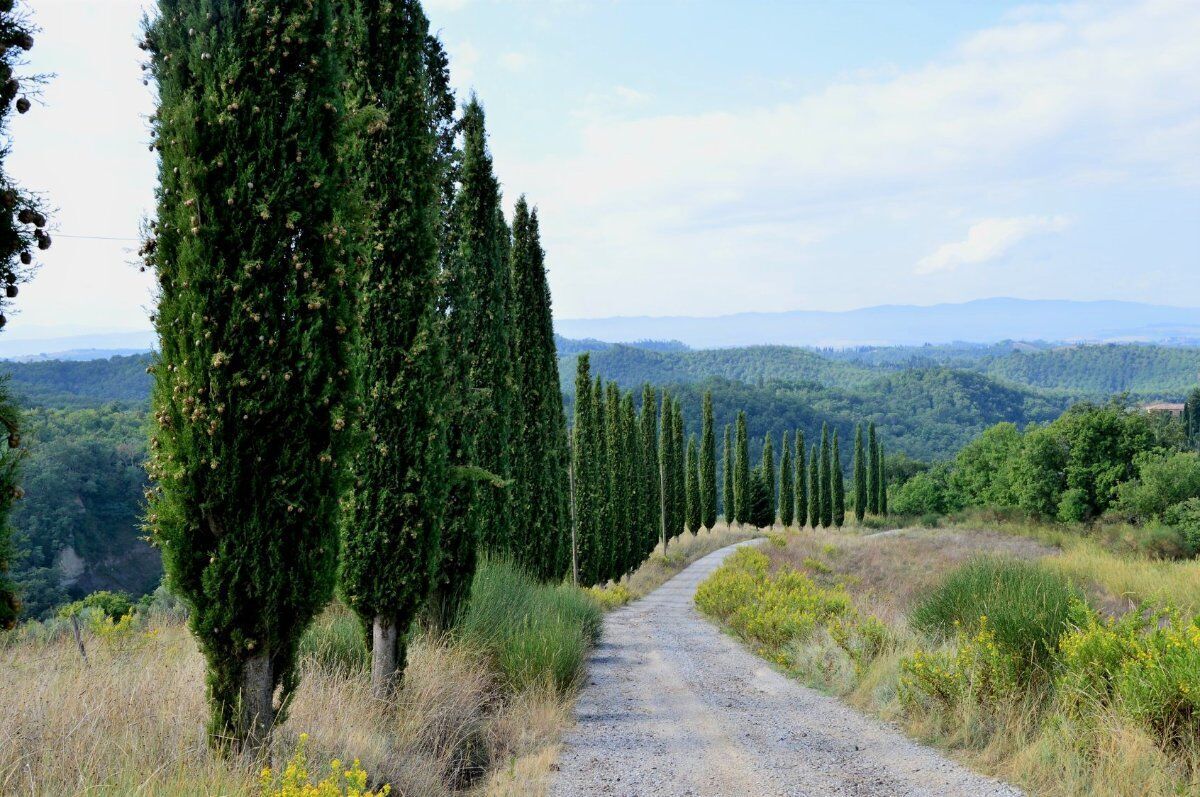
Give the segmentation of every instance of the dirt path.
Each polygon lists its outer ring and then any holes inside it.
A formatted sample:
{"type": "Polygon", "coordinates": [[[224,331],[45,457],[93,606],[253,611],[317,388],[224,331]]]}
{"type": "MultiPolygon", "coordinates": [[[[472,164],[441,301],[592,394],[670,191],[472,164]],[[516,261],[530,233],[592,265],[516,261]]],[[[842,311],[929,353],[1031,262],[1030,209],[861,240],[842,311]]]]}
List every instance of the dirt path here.
{"type": "Polygon", "coordinates": [[[557,797],[604,795],[635,796],[745,797],[849,795],[872,797],[975,795],[1020,795],[1019,790],[968,771],[930,749],[908,740],[897,732],[779,674],[703,618],[692,605],[695,588],[737,545],[705,556],[643,600],[607,615],[603,638],[590,660],[588,681],[576,709],[577,724],[566,737],[550,792],[557,797]]]}

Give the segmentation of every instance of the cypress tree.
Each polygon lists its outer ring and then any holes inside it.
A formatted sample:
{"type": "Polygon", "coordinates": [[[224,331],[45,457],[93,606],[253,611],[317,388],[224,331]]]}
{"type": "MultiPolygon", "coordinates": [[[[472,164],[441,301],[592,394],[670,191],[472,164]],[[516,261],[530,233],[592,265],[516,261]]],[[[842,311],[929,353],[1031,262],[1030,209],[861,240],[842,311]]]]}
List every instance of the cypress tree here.
{"type": "Polygon", "coordinates": [[[681,534],[684,530],[687,522],[686,487],[687,481],[685,435],[685,425],[683,419],[681,402],[675,399],[672,403],[673,409],[673,429],[674,439],[672,445],[674,456],[672,471],[674,483],[673,490],[674,500],[673,504],[674,514],[672,526],[673,536],[681,534]]]}
{"type": "Polygon", "coordinates": [[[699,453],[696,438],[693,433],[689,438],[685,463],[685,487],[687,498],[686,525],[687,529],[694,534],[698,532],[702,526],[701,521],[702,510],[700,505],[701,495],[701,490],[699,464],[699,453]]]}
{"type": "Polygon", "coordinates": [[[355,170],[370,187],[367,237],[358,315],[363,445],[358,446],[351,463],[355,486],[345,498],[340,581],[344,598],[372,634],[372,691],[378,699],[389,694],[405,665],[405,639],[409,625],[432,587],[439,545],[441,514],[446,499],[447,459],[443,397],[446,392],[437,288],[438,265],[436,174],[424,59],[428,25],[418,3],[407,0],[386,13],[370,3],[360,7],[361,30],[373,33],[356,37],[354,83],[362,105],[393,121],[363,139],[355,170]]]}
{"type": "Polygon", "coordinates": [[[827,528],[832,525],[833,511],[833,488],[830,444],[827,424],[822,424],[822,430],[820,452],[819,474],[820,482],[820,511],[819,516],[821,528],[827,528]]]}
{"type": "Polygon", "coordinates": [[[641,558],[645,559],[653,550],[659,539],[661,527],[661,483],[659,461],[657,425],[657,407],[655,391],[648,383],[643,386],[641,411],[639,419],[642,473],[642,533],[641,558]]]}
{"type": "Polygon", "coordinates": [[[1200,388],[1193,388],[1189,393],[1185,402],[1184,419],[1184,430],[1186,443],[1189,448],[1195,449],[1200,447],[1200,388]]]}
{"type": "Polygon", "coordinates": [[[699,465],[701,525],[711,530],[715,525],[717,518],[717,491],[715,438],[712,397],[711,391],[706,391],[703,398],[701,442],[699,456],[699,465]]]}
{"type": "MultiPolygon", "coordinates": [[[[17,97],[26,79],[16,76],[16,69],[22,64],[24,55],[34,45],[29,20],[22,12],[14,11],[9,1],[0,12],[0,73],[0,135],[6,143],[0,150],[0,233],[0,282],[4,283],[0,296],[0,329],[6,325],[9,305],[18,292],[18,283],[26,281],[34,252],[49,248],[51,241],[45,230],[47,220],[40,200],[16,183],[3,167],[11,137],[9,126],[13,107],[21,114],[27,113],[31,107],[26,97],[17,97]]],[[[8,437],[7,446],[0,455],[0,632],[14,627],[21,609],[16,587],[8,574],[13,553],[11,540],[12,531],[8,518],[12,505],[23,493],[17,482],[19,462],[22,456],[19,410],[8,389],[7,381],[0,380],[0,420],[8,437]]]]}
{"type": "Polygon", "coordinates": [[[518,561],[543,578],[560,578],[563,574],[560,550],[567,521],[565,494],[567,490],[565,421],[553,330],[550,296],[536,208],[530,212],[523,196],[519,198],[514,215],[512,266],[512,305],[511,318],[517,403],[513,439],[514,514],[518,517],[520,545],[514,552],[518,561]]]}
{"type": "Polygon", "coordinates": [[[673,428],[673,407],[671,398],[664,389],[661,401],[659,445],[659,467],[661,487],[660,494],[660,539],[665,553],[674,512],[672,505],[675,482],[671,475],[674,459],[672,448],[674,439],[673,428]]]}
{"type": "Polygon", "coordinates": [[[790,433],[786,430],[782,433],[781,446],[781,460],[779,472],[779,512],[781,524],[786,528],[792,525],[795,515],[795,476],[792,455],[790,433]]]}
{"type": "Polygon", "coordinates": [[[815,442],[811,448],[809,459],[808,484],[809,524],[814,530],[820,526],[821,493],[820,460],[817,446],[815,442]]]}
{"type": "Polygon", "coordinates": [[[764,478],[768,487],[768,509],[772,519],[768,525],[773,526],[776,515],[776,486],[774,453],[772,439],[772,435],[769,431],[765,436],[761,464],[764,478]]]}
{"type": "Polygon", "coordinates": [[[632,393],[625,393],[621,402],[623,448],[626,454],[623,464],[623,475],[626,485],[626,497],[628,504],[628,523],[623,533],[626,556],[622,573],[627,574],[636,569],[644,557],[641,551],[643,502],[641,497],[642,483],[641,449],[632,393]]]}
{"type": "Polygon", "coordinates": [[[452,392],[448,397],[448,444],[452,481],[442,529],[440,562],[431,601],[432,619],[443,630],[455,624],[471,588],[480,544],[503,549],[511,542],[507,476],[510,472],[511,370],[508,349],[508,317],[507,228],[499,223],[500,195],[487,146],[484,111],[474,98],[465,107],[462,120],[463,140],[459,185],[450,210],[443,277],[443,329],[447,344],[447,373],[452,392]]]}
{"type": "Polygon", "coordinates": [[[867,472],[867,513],[874,515],[879,514],[879,451],[875,425],[872,421],[868,427],[867,472]]]}
{"type": "Polygon", "coordinates": [[[599,518],[596,529],[597,537],[593,545],[595,557],[594,583],[602,584],[610,577],[613,561],[613,546],[612,535],[614,511],[612,488],[611,466],[608,424],[609,413],[608,398],[602,379],[598,376],[594,379],[592,389],[594,410],[596,414],[594,428],[597,456],[595,465],[599,500],[597,506],[599,518]]]}
{"type": "Polygon", "coordinates": [[[864,518],[867,506],[867,474],[862,429],[862,424],[856,424],[853,461],[854,503],[854,511],[857,521],[861,523],[864,518]]]}
{"type": "Polygon", "coordinates": [[[160,156],[156,219],[142,250],[159,283],[155,323],[159,338],[152,395],[154,428],[148,471],[160,489],[150,492],[147,521],[173,588],[190,606],[190,626],[206,659],[211,738],[217,746],[256,750],[264,744],[279,712],[272,695],[281,687],[284,706],[296,684],[297,645],[310,620],[331,598],[336,575],[338,502],[345,479],[354,393],[351,383],[354,280],[348,224],[357,226],[355,191],[340,162],[346,147],[340,71],[331,42],[332,16],[329,0],[285,0],[212,14],[210,3],[160,1],[160,14],[147,24],[145,43],[160,102],[152,123],[160,156]],[[287,47],[259,46],[276,40],[287,30],[287,47]]]}
{"type": "Polygon", "coordinates": [[[626,443],[624,409],[624,399],[616,382],[609,382],[607,390],[608,449],[609,490],[612,507],[609,532],[610,565],[607,577],[612,580],[618,580],[626,571],[626,567],[631,555],[628,545],[631,525],[630,481],[628,477],[629,452],[626,443]]]}
{"type": "Polygon", "coordinates": [[[795,518],[798,526],[803,527],[807,524],[809,508],[808,470],[806,463],[806,457],[805,438],[802,430],[797,429],[795,443],[795,471],[794,478],[796,507],[795,518]]]}
{"type": "Polygon", "coordinates": [[[731,443],[731,433],[730,424],[726,423],[724,429],[722,468],[722,479],[723,483],[722,494],[722,513],[727,525],[731,525],[734,521],[734,513],[735,505],[734,494],[733,465],[731,443]]]}
{"type": "Polygon", "coordinates": [[[734,456],[734,482],[733,487],[735,506],[734,516],[740,526],[750,521],[750,474],[746,419],[744,411],[739,411],[736,420],[736,446],[734,456]]]}
{"type": "Polygon", "coordinates": [[[575,384],[575,403],[571,450],[575,500],[575,556],[581,585],[590,586],[596,582],[592,575],[595,556],[592,550],[592,546],[597,536],[597,500],[594,466],[597,454],[594,447],[594,436],[591,428],[595,416],[592,399],[589,353],[585,352],[578,356],[575,384]]]}
{"type": "Polygon", "coordinates": [[[762,465],[753,469],[750,479],[749,502],[749,522],[759,529],[771,527],[775,521],[771,504],[771,489],[768,476],[766,474],[762,465]]]}
{"type": "Polygon", "coordinates": [[[845,517],[845,502],[844,475],[840,458],[839,437],[838,432],[835,428],[833,436],[832,449],[832,493],[833,497],[832,520],[835,527],[840,528],[844,525],[845,517]]]}
{"type": "Polygon", "coordinates": [[[877,445],[878,451],[877,480],[876,478],[878,494],[877,501],[879,508],[879,514],[886,517],[888,514],[888,505],[886,469],[884,453],[882,442],[877,445]]]}

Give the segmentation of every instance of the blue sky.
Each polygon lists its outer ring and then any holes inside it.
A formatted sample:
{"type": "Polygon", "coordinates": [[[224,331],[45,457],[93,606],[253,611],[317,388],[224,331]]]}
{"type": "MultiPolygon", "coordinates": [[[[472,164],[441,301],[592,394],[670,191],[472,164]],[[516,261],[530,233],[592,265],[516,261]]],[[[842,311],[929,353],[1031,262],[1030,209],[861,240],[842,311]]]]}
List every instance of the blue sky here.
{"type": "MultiPolygon", "coordinates": [[[[522,191],[539,206],[557,316],[716,314],[748,310],[843,309],[885,303],[932,303],[1001,295],[1031,298],[1124,299],[1200,307],[1200,3],[1190,0],[1026,4],[999,2],[709,2],[677,0],[429,0],[426,11],[448,46],[457,88],[477,91],[487,110],[496,165],[509,206],[522,191]]],[[[151,301],[149,280],[129,264],[136,242],[66,238],[68,234],[133,238],[150,205],[154,168],[142,118],[153,106],[138,69],[137,24],[143,3],[132,0],[40,0],[33,70],[57,73],[38,108],[13,123],[12,171],[59,207],[56,242],[6,334],[35,336],[57,328],[141,328],[151,301]]]]}

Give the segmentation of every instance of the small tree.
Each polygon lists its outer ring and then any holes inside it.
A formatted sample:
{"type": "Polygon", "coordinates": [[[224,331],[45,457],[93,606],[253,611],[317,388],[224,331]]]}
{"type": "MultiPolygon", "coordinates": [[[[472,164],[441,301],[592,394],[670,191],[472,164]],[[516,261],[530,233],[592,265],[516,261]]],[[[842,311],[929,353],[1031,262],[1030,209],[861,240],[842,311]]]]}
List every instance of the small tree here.
{"type": "Polygon", "coordinates": [[[832,525],[833,515],[833,490],[832,467],[830,443],[827,424],[823,424],[822,428],[819,469],[820,487],[820,524],[822,528],[827,528],[832,525]]]}
{"type": "Polygon", "coordinates": [[[689,436],[685,464],[686,522],[687,529],[694,534],[701,529],[701,511],[700,502],[701,494],[698,445],[694,434],[689,436]]]}
{"type": "Polygon", "coordinates": [[[734,493],[735,509],[734,516],[739,524],[750,522],[750,474],[746,419],[744,411],[738,411],[736,426],[736,447],[734,455],[734,493]]]}
{"type": "Polygon", "coordinates": [[[782,434],[781,447],[782,451],[779,478],[779,514],[782,525],[786,528],[792,525],[795,515],[795,496],[794,492],[795,480],[793,465],[790,433],[786,430],[782,434]]]}
{"type": "Polygon", "coordinates": [[[759,466],[754,469],[750,478],[749,511],[749,522],[758,528],[768,528],[774,524],[774,515],[771,507],[769,482],[763,468],[759,466]]]}
{"type": "Polygon", "coordinates": [[[817,445],[813,443],[810,452],[808,474],[808,498],[809,508],[808,516],[810,528],[817,529],[821,522],[821,506],[822,500],[821,489],[820,457],[817,445]]]}
{"type": "Polygon", "coordinates": [[[845,515],[845,502],[844,477],[840,455],[838,431],[834,430],[832,448],[832,520],[835,527],[840,528],[844,525],[845,515]]]}
{"type": "Polygon", "coordinates": [[[763,472],[763,477],[766,481],[769,488],[768,495],[772,520],[769,525],[773,525],[776,514],[776,487],[777,483],[775,471],[774,451],[772,441],[772,435],[769,431],[765,436],[764,441],[761,467],[763,472]]]}
{"type": "Polygon", "coordinates": [[[805,526],[808,520],[809,506],[809,496],[808,471],[806,463],[806,456],[805,439],[803,431],[797,429],[795,441],[795,452],[796,452],[794,477],[796,508],[795,516],[797,524],[801,527],[805,526]]]}
{"type": "Polygon", "coordinates": [[[734,491],[733,466],[731,439],[731,429],[729,424],[725,424],[724,431],[722,466],[722,478],[723,482],[722,499],[722,513],[727,525],[733,525],[735,506],[734,491]]]}
{"type": "Polygon", "coordinates": [[[701,525],[709,529],[714,528],[717,518],[717,491],[715,438],[712,396],[711,391],[706,391],[703,398],[701,442],[699,456],[700,501],[701,525]]]}
{"type": "Polygon", "coordinates": [[[867,474],[867,512],[873,515],[879,514],[879,479],[880,463],[879,450],[875,426],[873,422],[868,425],[867,474]]]}
{"type": "Polygon", "coordinates": [[[861,424],[857,424],[855,430],[853,473],[854,497],[854,510],[856,519],[861,523],[864,518],[867,506],[867,469],[861,424]]]}

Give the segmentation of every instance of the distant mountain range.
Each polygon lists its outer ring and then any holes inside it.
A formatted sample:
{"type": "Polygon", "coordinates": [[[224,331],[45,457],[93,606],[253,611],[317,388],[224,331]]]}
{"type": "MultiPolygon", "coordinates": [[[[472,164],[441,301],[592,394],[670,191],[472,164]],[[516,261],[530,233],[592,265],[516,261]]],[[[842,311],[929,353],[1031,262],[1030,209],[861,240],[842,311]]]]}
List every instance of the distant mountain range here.
{"type": "Polygon", "coordinates": [[[940,344],[957,342],[988,343],[1006,340],[1072,342],[1142,342],[1192,344],[1200,343],[1200,309],[1117,301],[1026,300],[994,297],[957,304],[913,305],[885,305],[840,312],[796,311],[769,313],[742,313],[713,317],[615,317],[591,319],[562,319],[555,322],[556,333],[569,338],[593,338],[605,341],[674,340],[695,348],[719,348],[765,344],[843,348],[847,347],[940,344]]]}

